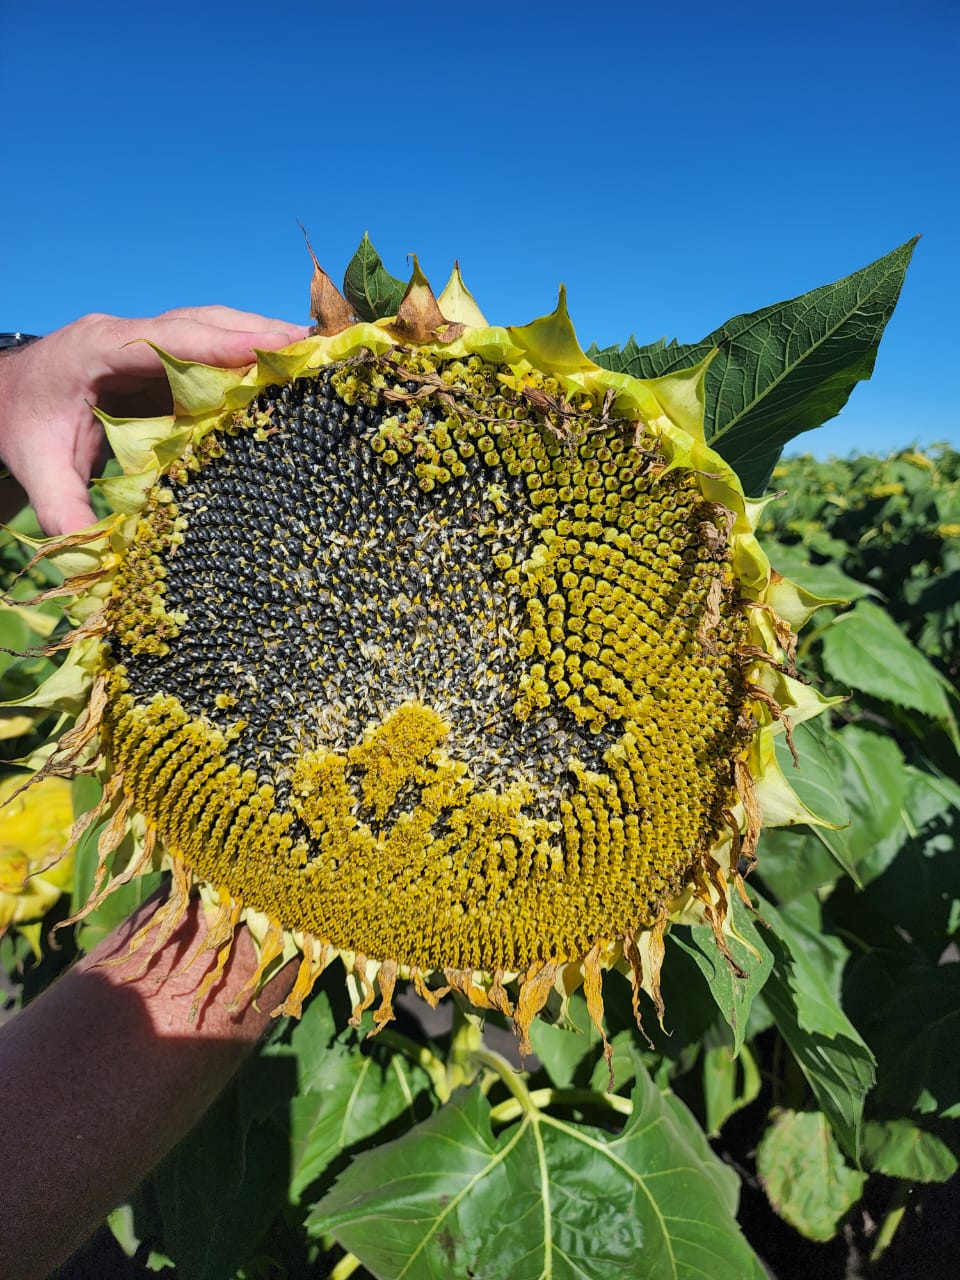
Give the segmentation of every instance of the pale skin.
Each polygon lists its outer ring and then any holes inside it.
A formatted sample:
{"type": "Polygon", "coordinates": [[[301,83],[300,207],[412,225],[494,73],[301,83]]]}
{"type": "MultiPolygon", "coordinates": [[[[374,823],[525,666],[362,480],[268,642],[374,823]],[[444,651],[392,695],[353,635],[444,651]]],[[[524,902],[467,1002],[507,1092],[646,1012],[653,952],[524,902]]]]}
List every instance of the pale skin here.
{"type": "Polygon", "coordinates": [[[222,306],[175,309],[149,320],[127,319],[90,313],[27,347],[0,354],[0,459],[27,493],[43,530],[52,535],[74,532],[94,522],[87,486],[103,451],[103,430],[90,408],[93,404],[117,416],[153,416],[169,411],[169,400],[161,364],[149,341],[180,358],[226,367],[241,367],[255,361],[254,349],[278,349],[307,335],[308,328],[222,306]]]}
{"type": "Polygon", "coordinates": [[[195,1020],[191,1018],[192,997],[215,958],[204,952],[184,973],[183,966],[205,933],[199,901],[195,900],[181,925],[142,975],[143,953],[114,965],[101,962],[125,956],[128,939],[156,911],[157,900],[147,904],[5,1026],[0,1037],[0,1071],[4,1099],[0,1113],[0,1274],[7,1280],[43,1280],[88,1238],[112,1208],[125,1199],[178,1140],[194,1126],[251,1051],[269,1024],[268,1011],[280,1004],[292,984],[296,966],[287,965],[252,1002],[247,993],[235,1014],[227,1006],[242,990],[257,965],[252,941],[244,928],[239,931],[222,981],[195,1020]]]}
{"type": "MultiPolygon", "coordinates": [[[[223,977],[197,1019],[191,1016],[193,996],[215,957],[202,951],[187,970],[183,965],[206,935],[198,901],[143,973],[143,954],[125,959],[128,940],[154,913],[160,900],[152,900],[3,1028],[0,1038],[0,1152],[0,1274],[7,1280],[42,1280],[81,1244],[202,1115],[258,1041],[292,985],[297,966],[284,966],[254,1003],[246,997],[235,1013],[227,1008],[257,969],[253,941],[241,926],[223,977]]],[[[0,459],[21,487],[0,484],[0,518],[8,518],[26,494],[47,534],[66,534],[94,522],[86,488],[103,450],[103,433],[90,405],[116,414],[158,415],[168,411],[168,395],[158,358],[144,337],[181,359],[238,368],[253,362],[255,349],[278,349],[307,335],[307,328],[223,307],[177,309],[148,321],[89,315],[27,347],[0,355],[0,459]]]]}

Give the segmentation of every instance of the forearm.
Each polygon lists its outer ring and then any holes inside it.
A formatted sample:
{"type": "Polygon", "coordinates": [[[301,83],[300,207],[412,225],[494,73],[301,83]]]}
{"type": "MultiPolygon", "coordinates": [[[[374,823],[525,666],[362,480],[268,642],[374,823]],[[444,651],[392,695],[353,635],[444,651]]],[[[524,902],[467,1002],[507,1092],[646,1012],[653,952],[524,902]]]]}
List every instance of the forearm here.
{"type": "Polygon", "coordinates": [[[157,907],[155,901],[147,905],[5,1027],[0,1038],[0,1080],[4,1085],[0,1110],[0,1274],[8,1280],[41,1280],[73,1251],[197,1121],[249,1053],[268,1024],[268,1012],[280,1002],[293,980],[292,964],[277,975],[255,1004],[247,1000],[233,1016],[225,1008],[255,969],[253,943],[241,928],[221,984],[212,992],[196,1022],[189,1020],[193,995],[215,958],[206,952],[184,973],[183,964],[204,932],[197,901],[144,977],[125,982],[143,966],[142,954],[106,967],[96,962],[125,953],[128,940],[157,907]]]}

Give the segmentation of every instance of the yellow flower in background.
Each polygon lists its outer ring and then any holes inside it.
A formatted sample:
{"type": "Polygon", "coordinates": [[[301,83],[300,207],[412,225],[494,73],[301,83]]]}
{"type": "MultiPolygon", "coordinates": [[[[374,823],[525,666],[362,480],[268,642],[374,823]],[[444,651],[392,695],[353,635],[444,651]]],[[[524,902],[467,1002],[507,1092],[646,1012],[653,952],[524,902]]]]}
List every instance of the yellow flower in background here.
{"type": "Polygon", "coordinates": [[[46,777],[28,786],[30,774],[13,774],[0,781],[0,936],[14,925],[27,937],[38,959],[40,952],[40,919],[71,886],[73,877],[73,854],[63,855],[73,824],[70,783],[63,778],[46,777]]]}
{"type": "Polygon", "coordinates": [[[647,382],[598,368],[581,351],[565,308],[522,328],[488,326],[456,273],[437,300],[417,268],[396,318],[355,325],[319,267],[313,295],[320,333],[241,372],[184,363],[161,352],[176,407],[169,418],[104,422],[124,475],[99,482],[115,511],[86,534],[36,546],[65,574],[64,606],[75,627],[66,663],[29,703],[80,714],[37,773],[46,781],[96,761],[105,791],[89,822],[106,821],[99,845],[102,875],[129,830],[138,848],[117,877],[90,896],[89,911],[117,884],[163,863],[173,878],[151,945],[161,946],[198,887],[211,909],[207,945],[220,959],[199,998],[213,987],[242,919],[260,942],[259,983],[282,956],[302,955],[296,988],[278,1012],[294,1015],[328,961],[343,956],[355,996],[354,1019],[379,996],[375,1027],[391,1019],[395,980],[407,976],[431,1003],[452,987],[474,1005],[512,1015],[524,1050],[533,1016],[583,983],[589,1012],[602,1034],[602,970],[619,965],[659,1008],[664,933],[672,922],[708,923],[728,959],[729,903],[754,855],[761,824],[817,821],[790,789],[773,755],[774,738],[826,706],[793,672],[795,633],[819,602],[773,572],[754,534],[762,506],[747,499],[734,472],[703,440],[702,366],[647,382]]]}

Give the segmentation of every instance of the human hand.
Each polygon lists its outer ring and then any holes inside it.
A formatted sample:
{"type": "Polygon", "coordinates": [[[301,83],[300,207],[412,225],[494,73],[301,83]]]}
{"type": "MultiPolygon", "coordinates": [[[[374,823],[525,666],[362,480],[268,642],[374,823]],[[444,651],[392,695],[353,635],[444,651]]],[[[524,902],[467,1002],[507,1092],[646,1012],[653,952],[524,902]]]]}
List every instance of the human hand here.
{"type": "Polygon", "coordinates": [[[115,416],[159,416],[172,410],[169,391],[159,358],[144,338],[179,358],[224,367],[240,367],[254,362],[254,348],[275,350],[308,336],[309,328],[221,306],[176,309],[150,319],[125,319],[99,314],[87,315],[28,346],[0,356],[0,459],[23,487],[45,532],[54,535],[77,531],[95,520],[86,489],[105,447],[102,429],[90,407],[94,405],[115,416]]]}

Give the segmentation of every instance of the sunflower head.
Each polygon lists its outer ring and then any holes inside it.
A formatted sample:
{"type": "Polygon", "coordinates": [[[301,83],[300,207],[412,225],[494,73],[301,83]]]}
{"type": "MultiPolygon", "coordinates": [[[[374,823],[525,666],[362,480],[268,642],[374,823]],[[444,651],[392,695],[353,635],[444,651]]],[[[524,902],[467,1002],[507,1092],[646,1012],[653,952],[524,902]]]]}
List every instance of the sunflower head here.
{"type": "Polygon", "coordinates": [[[247,920],[262,948],[255,987],[282,956],[302,954],[296,988],[278,1012],[293,1014],[330,958],[344,956],[355,988],[355,1019],[379,996],[374,1028],[390,1020],[395,980],[407,976],[431,1003],[448,990],[513,1017],[523,1048],[535,1013],[583,983],[591,1016],[602,1031],[602,969],[618,964],[662,1008],[658,986],[665,930],[673,920],[708,922],[727,958],[728,899],[753,859],[768,797],[778,822],[812,820],[789,789],[773,755],[774,737],[826,705],[793,672],[794,632],[817,603],[773,572],[753,533],[760,507],[746,499],[734,471],[703,441],[703,366],[647,382],[598,368],[580,350],[562,296],[556,312],[524,327],[488,326],[456,273],[437,299],[417,267],[396,317],[359,324],[318,266],[313,286],[317,334],[240,372],[187,364],[161,352],[176,406],[169,418],[104,422],[124,475],[100,482],[115,511],[87,534],[45,548],[67,573],[64,595],[77,628],[58,696],[82,700],[84,711],[43,768],[64,774],[95,760],[103,775],[101,879],[128,828],[139,843],[122,879],[164,862],[174,879],[153,940],[159,946],[198,885],[212,912],[208,945],[225,964],[238,921],[247,920]]]}

